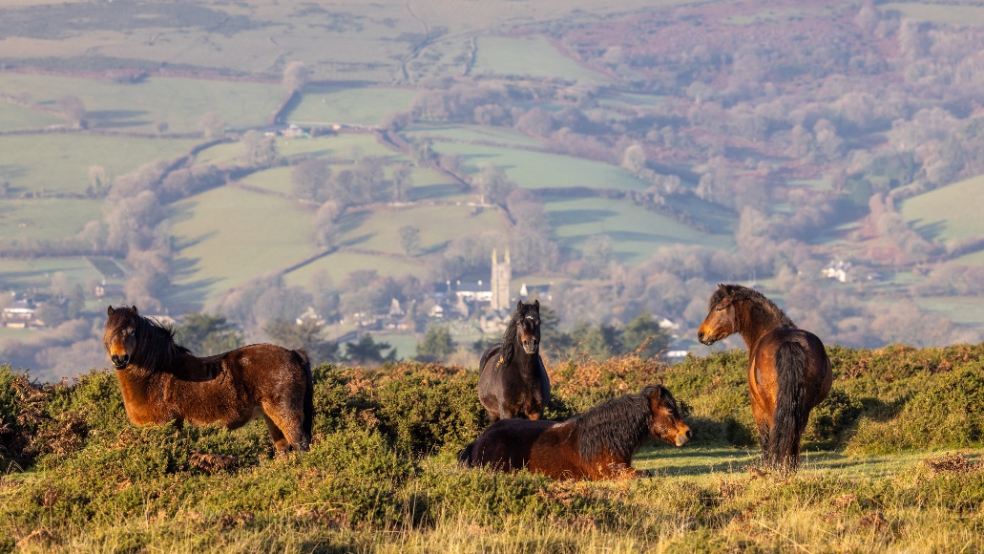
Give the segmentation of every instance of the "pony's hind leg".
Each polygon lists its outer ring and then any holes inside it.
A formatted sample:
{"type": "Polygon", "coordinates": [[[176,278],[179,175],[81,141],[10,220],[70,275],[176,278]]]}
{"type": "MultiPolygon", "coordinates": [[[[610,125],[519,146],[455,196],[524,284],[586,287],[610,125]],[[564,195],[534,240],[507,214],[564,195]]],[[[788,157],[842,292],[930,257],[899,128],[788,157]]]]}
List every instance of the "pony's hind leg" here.
{"type": "MultiPolygon", "coordinates": [[[[310,439],[303,431],[302,410],[289,411],[264,403],[262,407],[264,415],[271,427],[271,434],[273,435],[272,427],[276,427],[285,445],[282,449],[278,446],[278,451],[283,452],[291,448],[307,451],[309,447],[310,439]]],[[[275,446],[277,436],[274,436],[275,446]]]]}
{"type": "Polygon", "coordinates": [[[271,418],[264,413],[263,416],[274,444],[274,448],[278,454],[284,453],[288,450],[290,445],[284,435],[271,418]]]}

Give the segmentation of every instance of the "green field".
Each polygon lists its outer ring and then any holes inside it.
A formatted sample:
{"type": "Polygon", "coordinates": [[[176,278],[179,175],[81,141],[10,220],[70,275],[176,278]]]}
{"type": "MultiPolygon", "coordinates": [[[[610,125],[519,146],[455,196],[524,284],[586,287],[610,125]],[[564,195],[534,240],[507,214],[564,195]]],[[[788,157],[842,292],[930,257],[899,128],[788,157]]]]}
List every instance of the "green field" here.
{"type": "Polygon", "coordinates": [[[426,276],[430,268],[422,260],[345,251],[343,250],[318,259],[285,275],[285,282],[291,286],[308,287],[315,275],[322,273],[330,277],[334,283],[341,283],[353,272],[359,270],[374,270],[381,276],[397,277],[403,275],[412,275],[422,278],[426,276]]]}
{"type": "Polygon", "coordinates": [[[718,248],[725,248],[733,242],[729,235],[711,235],[692,228],[663,215],[625,201],[596,198],[579,199],[547,202],[546,210],[551,226],[562,245],[579,250],[586,240],[592,237],[602,235],[610,237],[617,257],[624,263],[638,262],[650,255],[659,247],[674,244],[696,244],[718,248]]]}
{"type": "Polygon", "coordinates": [[[420,230],[420,253],[440,252],[454,238],[486,231],[499,231],[505,234],[508,225],[504,217],[498,210],[457,206],[438,205],[403,208],[381,208],[370,211],[363,210],[347,213],[338,224],[342,227],[349,228],[341,238],[342,244],[348,247],[375,251],[388,254],[404,256],[399,231],[403,226],[417,226],[420,230]]]}
{"type": "Polygon", "coordinates": [[[102,166],[110,179],[126,173],[146,163],[158,160],[177,158],[191,149],[199,141],[152,138],[141,138],[72,134],[46,134],[19,136],[0,136],[0,180],[9,181],[15,193],[24,191],[54,193],[83,193],[89,184],[89,167],[102,166]]]}
{"type": "Polygon", "coordinates": [[[470,192],[463,193],[460,186],[451,178],[437,170],[431,168],[414,166],[411,170],[412,187],[407,193],[408,200],[415,201],[422,201],[439,199],[443,201],[472,201],[477,200],[477,196],[470,192]]]}
{"type": "Polygon", "coordinates": [[[599,189],[642,190],[646,185],[621,168],[601,162],[568,156],[537,151],[455,143],[434,143],[434,149],[443,154],[452,154],[460,157],[468,173],[478,172],[485,165],[497,166],[505,171],[509,178],[523,188],[534,188],[584,187],[599,189]]]}
{"type": "MultiPolygon", "coordinates": [[[[65,123],[64,119],[53,114],[38,110],[34,110],[26,108],[0,100],[0,130],[7,131],[15,131],[37,129],[41,129],[53,125],[57,125],[65,123]]],[[[1,87],[0,92],[5,92],[1,87]]],[[[2,86],[2,81],[0,81],[0,86],[2,86]]]]}
{"type": "Polygon", "coordinates": [[[35,287],[42,288],[48,286],[53,275],[57,273],[63,273],[71,284],[82,284],[85,289],[88,284],[99,282],[103,277],[85,257],[78,256],[74,257],[50,257],[31,259],[20,259],[0,258],[0,289],[4,290],[13,289],[22,289],[35,287]]]}
{"type": "Polygon", "coordinates": [[[382,88],[376,87],[368,88],[333,86],[328,87],[312,85],[305,88],[302,100],[296,108],[289,114],[288,121],[302,126],[314,124],[323,125],[336,123],[366,125],[381,125],[392,114],[406,111],[417,91],[409,88],[382,88]]]}
{"type": "Polygon", "coordinates": [[[95,199],[53,198],[36,198],[34,199],[4,199],[0,205],[0,243],[19,242],[37,240],[63,239],[77,235],[88,222],[100,219],[103,202],[95,199]]]}
{"type": "Polygon", "coordinates": [[[984,204],[984,176],[979,176],[951,184],[906,200],[902,205],[901,214],[912,227],[925,236],[942,241],[957,240],[984,236],[984,218],[980,209],[984,204]]]}
{"type": "Polygon", "coordinates": [[[922,308],[933,311],[956,323],[977,326],[984,325],[984,298],[973,296],[919,296],[912,299],[916,304],[922,308]]]}
{"type": "Polygon", "coordinates": [[[435,124],[425,125],[418,124],[410,127],[400,133],[415,141],[424,138],[429,138],[440,141],[499,144],[510,147],[544,147],[543,143],[533,138],[507,128],[472,125],[435,124]]]}
{"type": "Polygon", "coordinates": [[[984,265],[984,249],[958,257],[951,260],[952,263],[956,264],[972,266],[980,266],[984,265]]]}
{"type": "Polygon", "coordinates": [[[891,2],[879,5],[879,10],[897,10],[902,16],[910,19],[962,26],[977,26],[984,25],[984,7],[972,5],[956,5],[947,3],[913,2],[891,2]]]}
{"type": "Polygon", "coordinates": [[[87,79],[44,75],[4,73],[0,75],[0,90],[9,94],[29,94],[32,102],[58,110],[58,101],[65,96],[76,96],[83,102],[90,127],[134,131],[149,134],[156,133],[158,123],[167,123],[167,132],[188,133],[201,133],[200,121],[206,113],[215,112],[232,129],[260,126],[266,123],[279,106],[285,93],[278,84],[220,80],[155,77],[136,84],[120,84],[107,79],[87,79]]]}
{"type": "Polygon", "coordinates": [[[555,78],[570,81],[600,82],[606,80],[605,76],[579,65],[576,61],[563,55],[542,36],[525,37],[485,36],[478,39],[478,53],[473,73],[477,75],[504,75],[543,78],[555,78]]]}
{"type": "Polygon", "coordinates": [[[297,203],[274,196],[228,187],[220,187],[174,204],[170,223],[178,248],[173,293],[169,301],[184,305],[201,304],[230,288],[246,282],[253,278],[283,269],[315,253],[317,248],[313,241],[313,212],[301,208],[297,203]]]}
{"type": "MultiPolygon", "coordinates": [[[[282,137],[276,139],[277,150],[280,155],[289,159],[299,156],[314,156],[349,160],[366,156],[400,159],[400,154],[387,148],[376,139],[375,135],[368,133],[347,133],[339,135],[289,139],[282,137]]],[[[202,151],[196,157],[196,162],[219,164],[239,161],[244,156],[244,145],[240,142],[231,142],[216,145],[202,151]]]]}

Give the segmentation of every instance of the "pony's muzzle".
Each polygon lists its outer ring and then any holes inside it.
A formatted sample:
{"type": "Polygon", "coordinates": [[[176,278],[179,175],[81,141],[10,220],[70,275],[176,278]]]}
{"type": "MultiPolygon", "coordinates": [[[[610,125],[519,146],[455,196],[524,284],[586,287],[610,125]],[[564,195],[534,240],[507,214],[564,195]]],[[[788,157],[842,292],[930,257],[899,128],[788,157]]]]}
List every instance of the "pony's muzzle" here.
{"type": "Polygon", "coordinates": [[[121,356],[117,355],[111,356],[111,360],[115,368],[120,370],[124,369],[128,366],[130,359],[129,355],[125,354],[121,356]]]}
{"type": "Polygon", "coordinates": [[[688,428],[685,432],[677,434],[675,441],[675,446],[680,447],[684,446],[691,439],[692,435],[692,431],[688,428]]]}
{"type": "Polygon", "coordinates": [[[524,341],[523,340],[522,345],[525,352],[530,355],[536,354],[538,350],[538,341],[534,340],[524,341]]]}

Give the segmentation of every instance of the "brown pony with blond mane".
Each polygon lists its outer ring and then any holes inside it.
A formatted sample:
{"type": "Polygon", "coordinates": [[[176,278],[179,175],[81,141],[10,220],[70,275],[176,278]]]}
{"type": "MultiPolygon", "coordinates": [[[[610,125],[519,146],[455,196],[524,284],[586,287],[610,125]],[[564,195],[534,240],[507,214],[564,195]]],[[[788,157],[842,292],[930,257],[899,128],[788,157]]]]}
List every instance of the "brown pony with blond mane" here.
{"type": "Polygon", "coordinates": [[[698,330],[698,339],[707,346],[738,332],[749,349],[749,366],[748,375],[752,410],[758,431],[765,464],[792,470],[798,465],[800,437],[807,424],[810,411],[828,395],[832,382],[831,365],[821,340],[812,333],[798,328],[778,307],[759,292],[742,286],[721,284],[709,300],[709,312],[698,330]]]}
{"type": "Polygon", "coordinates": [[[500,471],[512,471],[524,468],[557,479],[585,479],[594,480],[637,475],[630,463],[639,446],[648,438],[660,439],[680,447],[691,438],[691,430],[682,418],[675,400],[667,389],[657,385],[644,387],[639,394],[626,395],[601,404],[580,415],[562,422],[543,420],[505,419],[493,423],[472,443],[458,454],[459,464],[470,467],[487,466],[500,471]]]}
{"type": "Polygon", "coordinates": [[[250,345],[219,355],[200,358],[174,342],[173,330],[138,314],[137,307],[114,308],[110,305],[103,340],[121,387],[125,409],[130,421],[136,425],[161,424],[173,420],[198,424],[217,423],[231,429],[240,427],[259,415],[263,415],[278,453],[292,449],[307,450],[310,444],[313,414],[313,385],[309,359],[304,351],[287,349],[269,344],[250,345]]]}

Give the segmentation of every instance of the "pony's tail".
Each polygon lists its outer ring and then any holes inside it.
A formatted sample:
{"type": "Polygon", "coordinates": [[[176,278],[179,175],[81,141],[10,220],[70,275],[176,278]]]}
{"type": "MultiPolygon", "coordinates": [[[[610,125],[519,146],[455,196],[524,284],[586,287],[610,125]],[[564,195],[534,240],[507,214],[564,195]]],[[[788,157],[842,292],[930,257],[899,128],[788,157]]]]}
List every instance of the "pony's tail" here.
{"type": "Polygon", "coordinates": [[[457,456],[457,460],[460,466],[465,467],[471,467],[472,465],[471,461],[473,450],[475,446],[475,442],[472,442],[459,452],[457,456]]]}
{"type": "Polygon", "coordinates": [[[805,423],[803,416],[803,401],[805,389],[804,374],[806,363],[806,353],[802,346],[796,343],[785,342],[776,351],[775,362],[778,384],[775,417],[768,443],[766,457],[769,464],[790,469],[795,468],[798,462],[799,446],[800,437],[805,423]]]}
{"type": "Polygon", "coordinates": [[[313,400],[313,377],[311,367],[310,360],[306,352],[303,349],[293,350],[293,353],[303,367],[306,380],[306,384],[304,396],[302,430],[307,443],[310,444],[312,435],[314,411],[313,400]]]}

